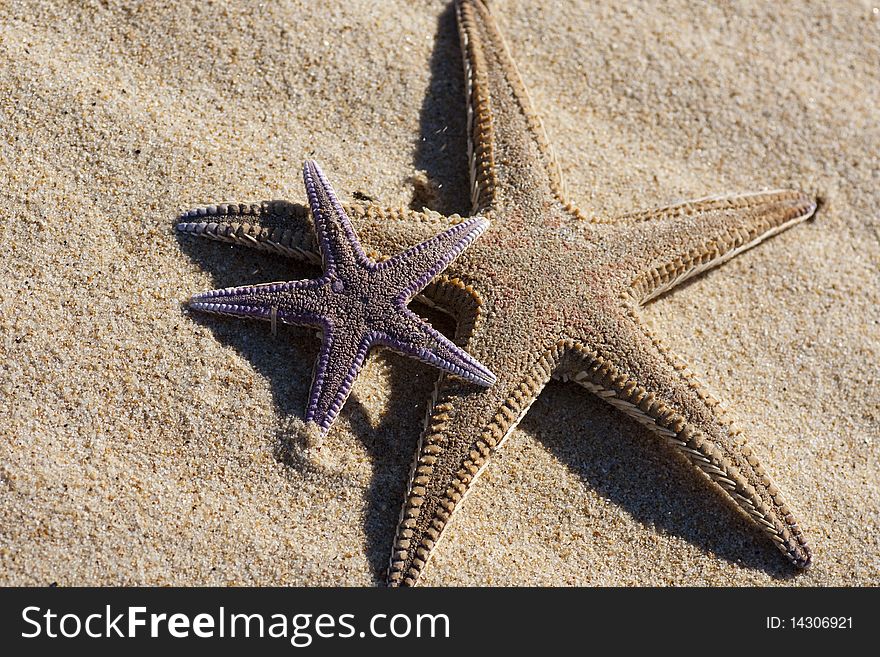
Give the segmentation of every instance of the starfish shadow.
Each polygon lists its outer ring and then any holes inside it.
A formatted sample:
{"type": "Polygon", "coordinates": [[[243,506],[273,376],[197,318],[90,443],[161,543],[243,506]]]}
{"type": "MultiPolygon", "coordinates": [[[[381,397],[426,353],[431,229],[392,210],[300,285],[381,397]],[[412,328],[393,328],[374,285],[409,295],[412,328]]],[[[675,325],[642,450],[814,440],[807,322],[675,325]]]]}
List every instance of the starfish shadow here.
{"type": "Polygon", "coordinates": [[[429,64],[429,84],[420,111],[420,134],[415,155],[415,167],[426,172],[430,189],[425,190],[416,185],[411,206],[416,211],[424,206],[447,215],[457,213],[465,217],[471,212],[465,89],[462,58],[453,3],[449,3],[438,19],[433,50],[429,64]]]}
{"type": "Polygon", "coordinates": [[[353,432],[361,438],[370,455],[373,471],[365,502],[364,527],[366,542],[365,553],[376,585],[384,585],[390,550],[404,498],[417,438],[437,376],[434,370],[388,351],[384,351],[375,358],[384,359],[388,366],[388,377],[385,382],[389,389],[388,401],[378,425],[371,420],[371,413],[358,397],[356,387],[343,410],[353,432]]]}
{"type": "Polygon", "coordinates": [[[789,579],[797,574],[780,556],[778,552],[754,524],[725,502],[721,494],[682,460],[653,433],[576,385],[551,382],[523,421],[522,428],[536,436],[551,452],[597,494],[620,506],[639,522],[658,533],[678,536],[703,550],[743,567],[764,572],[777,579],[789,579]]]}
{"type": "MultiPolygon", "coordinates": [[[[273,336],[268,323],[192,312],[187,314],[195,322],[210,329],[220,341],[232,347],[247,359],[270,383],[278,412],[284,417],[292,416],[301,417],[307,401],[312,369],[320,345],[313,329],[277,324],[277,334],[273,336]]],[[[218,288],[315,277],[320,274],[317,268],[282,257],[209,240],[199,240],[177,235],[181,250],[203,270],[213,273],[212,287],[218,288]]]]}

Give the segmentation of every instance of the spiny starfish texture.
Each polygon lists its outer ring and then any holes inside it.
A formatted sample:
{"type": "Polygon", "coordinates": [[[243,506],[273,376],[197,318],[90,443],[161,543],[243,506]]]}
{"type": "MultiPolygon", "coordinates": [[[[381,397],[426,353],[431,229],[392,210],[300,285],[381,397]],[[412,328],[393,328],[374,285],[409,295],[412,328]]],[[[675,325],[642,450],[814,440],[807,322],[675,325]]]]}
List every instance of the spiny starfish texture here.
{"type": "Polygon", "coordinates": [[[495,383],[495,375],[407,308],[407,303],[488,227],[486,219],[474,218],[456,224],[444,232],[389,259],[378,263],[369,259],[360,247],[353,229],[332,188],[315,162],[306,161],[303,175],[325,271],[321,278],[213,290],[193,297],[189,305],[193,310],[320,327],[322,334],[322,346],[315,370],[305,419],[327,432],[346,400],[371,346],[383,346],[442,369],[469,383],[487,386],[495,383]]]}
{"type": "MultiPolygon", "coordinates": [[[[783,190],[698,200],[657,210],[605,218],[585,216],[563,197],[561,180],[541,124],[491,14],[481,0],[457,0],[456,10],[465,67],[474,213],[491,219],[491,228],[446,273],[424,289],[424,298],[458,317],[456,341],[498,375],[497,384],[482,390],[441,374],[419,444],[392,551],[387,579],[392,586],[416,584],[448,523],[477,478],[552,377],[575,382],[648,427],[758,525],[796,567],[807,568],[812,556],[797,521],[740,431],[689,370],[640,319],[639,306],[697,274],[722,263],[814,214],[815,200],[800,191],[783,190]]],[[[302,207],[276,203],[210,212],[211,218],[190,217],[182,231],[309,259],[315,250],[302,207]]],[[[459,218],[353,205],[347,209],[368,249],[380,254],[397,253],[459,218]]]]}

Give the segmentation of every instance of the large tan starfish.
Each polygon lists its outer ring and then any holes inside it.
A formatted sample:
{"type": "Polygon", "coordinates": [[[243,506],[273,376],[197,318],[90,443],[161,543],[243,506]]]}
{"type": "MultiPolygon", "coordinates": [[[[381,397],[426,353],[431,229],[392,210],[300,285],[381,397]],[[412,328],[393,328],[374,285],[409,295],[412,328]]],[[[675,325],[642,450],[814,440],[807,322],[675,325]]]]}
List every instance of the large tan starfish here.
{"type": "MultiPolygon", "coordinates": [[[[491,220],[491,228],[422,294],[427,300],[458,318],[456,342],[497,374],[497,384],[485,390],[441,374],[419,444],[392,551],[388,579],[391,585],[416,583],[455,511],[489,460],[515,428],[551,377],[574,381],[653,430],[760,526],[792,563],[803,569],[810,564],[811,554],[795,518],[749,446],[718,404],[639,318],[639,306],[697,274],[721,263],[814,214],[815,200],[799,191],[775,191],[700,200],[666,208],[607,219],[586,217],[563,197],[561,181],[541,124],[492,16],[481,0],[457,0],[456,9],[465,66],[474,212],[491,220]]],[[[317,261],[317,251],[305,207],[276,201],[258,206],[221,206],[190,212],[180,230],[317,261]]],[[[397,253],[435,234],[457,219],[434,214],[349,205],[346,209],[372,257],[397,253]]]]}

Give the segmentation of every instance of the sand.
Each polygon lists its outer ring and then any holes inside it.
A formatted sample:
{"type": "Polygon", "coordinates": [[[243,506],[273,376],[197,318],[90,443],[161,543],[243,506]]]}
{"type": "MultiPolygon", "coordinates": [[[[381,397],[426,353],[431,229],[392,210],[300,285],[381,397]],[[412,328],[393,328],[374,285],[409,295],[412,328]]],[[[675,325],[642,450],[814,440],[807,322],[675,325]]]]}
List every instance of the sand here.
{"type": "MultiPolygon", "coordinates": [[[[381,580],[434,371],[391,354],[372,357],[318,457],[291,438],[291,427],[303,414],[317,340],[302,330],[191,314],[181,305],[191,294],[214,287],[312,276],[315,270],[227,245],[179,239],[172,230],[178,212],[211,201],[303,200],[301,160],[316,157],[344,199],[367,196],[390,206],[428,203],[441,212],[468,211],[463,80],[453,17],[445,2],[337,2],[239,3],[7,2],[0,5],[0,527],[0,584],[371,585],[381,580]]],[[[693,3],[539,2],[496,0],[495,10],[554,145],[570,196],[586,213],[609,214],[722,193],[792,186],[812,190],[823,202],[816,217],[656,301],[644,313],[730,408],[800,519],[816,553],[813,570],[796,576],[770,543],[647,431],[573,385],[551,384],[479,480],[439,547],[422,583],[432,585],[867,585],[880,583],[880,375],[880,12],[873,2],[751,3],[705,8],[693,3]]]]}

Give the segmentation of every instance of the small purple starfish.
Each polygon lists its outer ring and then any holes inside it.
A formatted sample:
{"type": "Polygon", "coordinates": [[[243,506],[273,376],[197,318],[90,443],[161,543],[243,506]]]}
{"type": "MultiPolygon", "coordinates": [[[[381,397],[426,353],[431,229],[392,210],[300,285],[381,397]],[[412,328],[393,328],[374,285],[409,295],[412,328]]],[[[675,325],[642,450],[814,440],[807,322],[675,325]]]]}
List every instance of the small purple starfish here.
{"type": "Polygon", "coordinates": [[[328,431],[344,403],[371,347],[382,346],[432,365],[472,383],[490,387],[497,380],[493,373],[407,308],[408,301],[422,290],[489,226],[489,221],[479,217],[466,220],[425,242],[382,262],[373,262],[363,251],[348,217],[343,210],[331,186],[316,163],[309,160],[304,163],[303,175],[324,266],[322,278],[211,290],[193,297],[188,306],[195,310],[295,324],[319,327],[323,331],[322,346],[313,376],[306,418],[306,423],[315,423],[324,434],[328,431]]]}

